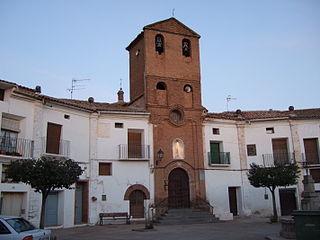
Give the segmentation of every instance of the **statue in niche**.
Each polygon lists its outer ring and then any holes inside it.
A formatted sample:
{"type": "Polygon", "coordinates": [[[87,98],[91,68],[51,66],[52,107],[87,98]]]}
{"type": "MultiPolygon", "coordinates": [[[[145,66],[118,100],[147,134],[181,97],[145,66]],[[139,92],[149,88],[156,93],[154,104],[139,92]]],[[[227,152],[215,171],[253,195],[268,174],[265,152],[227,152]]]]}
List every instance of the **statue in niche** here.
{"type": "Polygon", "coordinates": [[[179,139],[175,139],[173,142],[173,159],[184,159],[184,145],[183,141],[179,139]]]}

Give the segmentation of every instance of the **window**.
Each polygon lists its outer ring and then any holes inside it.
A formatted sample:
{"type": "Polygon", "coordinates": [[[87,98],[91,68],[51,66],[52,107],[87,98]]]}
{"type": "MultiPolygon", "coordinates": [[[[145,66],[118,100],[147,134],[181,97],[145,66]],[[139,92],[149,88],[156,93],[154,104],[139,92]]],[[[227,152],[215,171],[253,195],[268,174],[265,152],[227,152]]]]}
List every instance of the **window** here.
{"type": "Polygon", "coordinates": [[[133,130],[128,130],[128,158],[142,158],[143,156],[143,151],[142,153],[143,148],[142,143],[142,132],[141,130],[137,130],[131,129],[133,130]]]}
{"type": "Polygon", "coordinates": [[[163,82],[158,82],[156,86],[156,89],[159,90],[166,90],[166,84],[163,82]]]}
{"type": "Polygon", "coordinates": [[[190,40],[186,39],[183,39],[182,42],[182,52],[183,56],[188,57],[191,55],[191,45],[190,40]]]}
{"type": "Polygon", "coordinates": [[[273,134],[275,132],[273,127],[268,127],[270,128],[266,128],[266,133],[269,134],[273,134]]]}
{"type": "Polygon", "coordinates": [[[64,116],[65,119],[70,119],[70,115],[66,114],[64,116]]]}
{"type": "Polygon", "coordinates": [[[181,112],[182,111],[175,109],[177,110],[172,110],[170,113],[170,120],[174,123],[181,123],[183,120],[183,116],[181,112]]]}
{"type": "Polygon", "coordinates": [[[10,234],[11,233],[7,228],[1,221],[0,224],[0,235],[3,234],[10,234]]]}
{"type": "Polygon", "coordinates": [[[220,131],[219,128],[212,128],[212,131],[214,135],[220,135],[220,131]]]}
{"type": "Polygon", "coordinates": [[[190,85],[186,85],[184,86],[184,90],[187,94],[188,93],[192,92],[192,87],[190,85]]]}
{"type": "Polygon", "coordinates": [[[0,101],[4,101],[4,97],[5,91],[4,89],[0,89],[0,101]]]}
{"type": "Polygon", "coordinates": [[[156,35],[155,40],[155,48],[156,52],[160,55],[164,52],[164,38],[161,34],[157,34],[159,35],[156,35]]]}
{"type": "Polygon", "coordinates": [[[102,176],[110,176],[112,175],[111,172],[112,163],[101,163],[100,161],[99,166],[99,175],[102,176]]]}
{"type": "Polygon", "coordinates": [[[305,155],[305,160],[306,164],[320,164],[319,158],[318,143],[318,139],[316,138],[311,138],[309,139],[303,139],[304,143],[305,155]]]}
{"type": "Polygon", "coordinates": [[[310,169],[310,174],[315,182],[316,183],[320,183],[320,169],[310,169]]]}
{"type": "Polygon", "coordinates": [[[123,128],[123,123],[116,122],[115,124],[115,128],[123,128]]]}
{"type": "Polygon", "coordinates": [[[247,146],[247,155],[250,156],[256,156],[257,155],[256,152],[256,145],[254,144],[250,144],[248,145],[247,146]]]}
{"type": "Polygon", "coordinates": [[[48,122],[47,126],[47,130],[46,149],[46,153],[56,154],[60,154],[60,141],[62,125],[57,124],[49,122],[48,122]]]}
{"type": "Polygon", "coordinates": [[[209,165],[216,164],[230,164],[230,152],[222,152],[222,142],[210,142],[210,151],[208,155],[209,159],[209,165]]]}

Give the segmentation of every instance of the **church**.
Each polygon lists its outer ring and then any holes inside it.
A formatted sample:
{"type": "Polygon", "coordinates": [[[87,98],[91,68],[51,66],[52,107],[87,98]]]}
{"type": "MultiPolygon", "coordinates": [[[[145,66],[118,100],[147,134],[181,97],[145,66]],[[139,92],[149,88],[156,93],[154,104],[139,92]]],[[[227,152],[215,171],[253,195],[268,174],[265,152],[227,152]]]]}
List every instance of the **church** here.
{"type": "Polygon", "coordinates": [[[38,225],[40,216],[41,196],[25,184],[11,182],[6,175],[6,166],[16,159],[27,158],[38,158],[43,155],[67,157],[79,163],[84,171],[72,190],[56,189],[47,198],[45,221],[46,227],[71,227],[77,225],[98,224],[100,213],[126,212],[132,220],[152,219],[170,209],[183,208],[201,209],[221,220],[231,220],[236,216],[270,216],[272,212],[271,196],[267,189],[251,187],[247,177],[251,162],[268,167],[278,162],[287,163],[296,162],[302,170],[298,185],[278,188],[276,198],[279,215],[290,215],[293,210],[300,208],[303,174],[311,174],[316,184],[316,190],[320,192],[320,162],[319,157],[320,109],[295,109],[291,106],[285,111],[244,111],[211,113],[202,105],[199,45],[200,35],[173,17],[144,26],[142,31],[128,46],[130,69],[130,101],[125,103],[122,88],[118,92],[118,101],[113,103],[96,102],[92,96],[87,101],[57,98],[43,95],[39,86],[33,89],[0,79],[1,141],[0,147],[1,197],[1,215],[20,215],[38,225]]]}

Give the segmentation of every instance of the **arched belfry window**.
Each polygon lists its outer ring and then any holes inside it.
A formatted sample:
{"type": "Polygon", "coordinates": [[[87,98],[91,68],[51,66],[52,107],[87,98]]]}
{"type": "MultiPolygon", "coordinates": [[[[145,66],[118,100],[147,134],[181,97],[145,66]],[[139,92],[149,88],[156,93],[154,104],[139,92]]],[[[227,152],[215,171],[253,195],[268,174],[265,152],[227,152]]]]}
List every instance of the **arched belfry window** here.
{"type": "Polygon", "coordinates": [[[191,57],[191,45],[190,40],[186,39],[183,39],[182,42],[182,52],[183,56],[189,57],[190,55],[191,57]]]}
{"type": "Polygon", "coordinates": [[[163,82],[158,82],[156,86],[156,89],[159,90],[166,90],[166,84],[163,82]]]}
{"type": "Polygon", "coordinates": [[[164,52],[164,38],[161,34],[157,34],[155,38],[155,47],[156,53],[157,51],[159,55],[164,52]]]}
{"type": "Polygon", "coordinates": [[[184,144],[182,140],[178,138],[177,138],[175,139],[174,140],[172,144],[173,158],[174,159],[183,159],[185,158],[184,151],[184,144]]]}

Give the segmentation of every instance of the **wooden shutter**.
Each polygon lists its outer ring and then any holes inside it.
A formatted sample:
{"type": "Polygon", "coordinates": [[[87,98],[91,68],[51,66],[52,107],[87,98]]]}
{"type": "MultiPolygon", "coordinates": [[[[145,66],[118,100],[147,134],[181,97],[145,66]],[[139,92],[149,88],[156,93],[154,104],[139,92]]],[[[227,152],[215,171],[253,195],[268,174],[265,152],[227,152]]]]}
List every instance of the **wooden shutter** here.
{"type": "Polygon", "coordinates": [[[99,175],[104,175],[106,176],[111,175],[111,163],[99,163],[99,175]]]}
{"type": "Polygon", "coordinates": [[[286,138],[281,138],[283,139],[272,139],[273,155],[275,164],[276,163],[280,163],[284,164],[285,163],[289,163],[289,157],[288,153],[287,140],[286,138]]]}
{"type": "Polygon", "coordinates": [[[211,155],[210,163],[212,164],[216,164],[214,163],[219,164],[220,162],[220,147],[219,143],[211,142],[210,145],[210,157],[211,155]]]}
{"type": "Polygon", "coordinates": [[[142,147],[141,143],[142,137],[142,133],[140,132],[130,132],[129,130],[128,135],[128,157],[131,158],[141,158],[142,156],[142,147]]]}
{"type": "Polygon", "coordinates": [[[313,138],[315,139],[304,139],[304,143],[305,153],[307,163],[311,164],[315,164],[319,163],[319,159],[318,146],[317,139],[313,138]]]}
{"type": "Polygon", "coordinates": [[[60,145],[61,129],[62,126],[58,124],[50,123],[48,123],[47,128],[47,136],[46,149],[46,153],[59,154],[60,145]]]}

